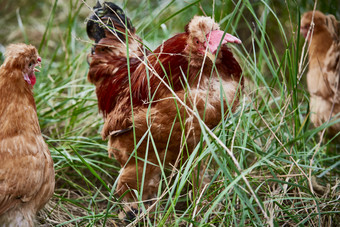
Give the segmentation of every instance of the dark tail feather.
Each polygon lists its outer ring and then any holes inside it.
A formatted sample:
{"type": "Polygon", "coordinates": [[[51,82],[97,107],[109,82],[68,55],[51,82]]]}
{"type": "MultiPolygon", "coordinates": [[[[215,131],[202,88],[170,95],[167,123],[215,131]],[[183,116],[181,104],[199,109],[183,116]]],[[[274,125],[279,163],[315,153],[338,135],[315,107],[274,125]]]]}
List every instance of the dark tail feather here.
{"type": "MultiPolygon", "coordinates": [[[[98,20],[98,16],[104,23],[107,23],[108,27],[119,28],[124,31],[126,27],[131,33],[135,33],[135,29],[132,24],[130,19],[126,16],[121,8],[115,4],[110,2],[105,2],[101,5],[98,0],[97,5],[93,7],[95,14],[90,17],[87,23],[87,35],[97,43],[103,38],[105,37],[105,27],[101,25],[98,20]]],[[[125,41],[125,35],[118,31],[117,34],[121,40],[125,41]]]]}
{"type": "Polygon", "coordinates": [[[110,18],[113,21],[114,25],[119,27],[123,28],[127,27],[130,32],[134,33],[135,31],[135,29],[132,24],[130,19],[125,15],[123,10],[120,7],[113,3],[109,2],[106,2],[102,5],[104,5],[104,17],[110,18]]]}

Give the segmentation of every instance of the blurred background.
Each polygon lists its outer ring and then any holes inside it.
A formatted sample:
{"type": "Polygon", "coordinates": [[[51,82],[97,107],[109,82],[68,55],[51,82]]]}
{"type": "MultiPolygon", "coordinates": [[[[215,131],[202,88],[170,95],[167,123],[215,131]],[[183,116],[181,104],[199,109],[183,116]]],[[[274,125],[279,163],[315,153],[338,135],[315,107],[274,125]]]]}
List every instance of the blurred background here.
{"type": "MultiPolygon", "coordinates": [[[[2,48],[10,43],[23,42],[34,44],[41,49],[46,48],[50,51],[54,52],[63,46],[60,42],[71,41],[80,45],[76,48],[86,48],[88,44],[81,41],[88,41],[85,30],[85,23],[90,11],[86,5],[91,6],[95,5],[96,0],[88,0],[84,1],[76,0],[41,0],[33,1],[19,0],[15,1],[7,0],[0,0],[0,24],[1,28],[0,33],[0,44],[2,48]]],[[[223,29],[228,23],[228,15],[232,13],[238,1],[203,0],[199,1],[173,1],[167,0],[147,1],[145,0],[141,1],[131,0],[129,1],[113,1],[124,9],[132,20],[134,25],[137,29],[137,33],[153,47],[158,45],[157,39],[161,40],[167,38],[172,34],[182,32],[183,28],[194,15],[213,15],[223,29]]],[[[328,0],[320,1],[306,0],[286,1],[282,0],[268,1],[260,1],[252,0],[248,2],[250,3],[256,11],[254,12],[259,18],[268,16],[267,32],[269,37],[279,41],[279,37],[275,36],[278,28],[275,23],[272,13],[265,9],[264,5],[268,5],[282,22],[286,31],[290,33],[296,30],[299,13],[314,9],[314,4],[317,2],[316,8],[326,14],[332,14],[339,18],[340,16],[340,2],[337,0],[328,0]]],[[[250,11],[242,15],[242,19],[239,23],[237,28],[234,28],[245,43],[249,40],[249,29],[243,20],[254,21],[250,11]]]]}

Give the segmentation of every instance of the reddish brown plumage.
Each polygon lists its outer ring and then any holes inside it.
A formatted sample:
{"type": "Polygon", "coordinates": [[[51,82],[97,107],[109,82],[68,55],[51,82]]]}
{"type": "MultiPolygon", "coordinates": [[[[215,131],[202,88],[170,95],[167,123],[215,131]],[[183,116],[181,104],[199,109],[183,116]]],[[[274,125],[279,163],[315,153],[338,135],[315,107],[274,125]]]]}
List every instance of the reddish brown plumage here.
{"type": "Polygon", "coordinates": [[[32,89],[35,81],[34,68],[40,61],[36,48],[30,45],[20,44],[12,44],[6,50],[6,59],[4,63],[0,68],[0,123],[1,127],[0,134],[0,226],[34,226],[34,219],[36,214],[48,201],[53,194],[54,188],[54,176],[53,163],[47,146],[42,137],[38,121],[32,89]]]}
{"type": "MultiPolygon", "coordinates": [[[[181,79],[182,73],[180,72],[187,73],[188,61],[183,52],[185,48],[188,35],[185,33],[180,34],[176,35],[163,43],[163,44],[153,51],[154,52],[147,57],[148,65],[155,73],[149,72],[151,76],[151,74],[157,74],[169,84],[170,84],[175,91],[183,88],[181,84],[181,79]]],[[[150,91],[148,85],[148,79],[146,66],[144,64],[140,64],[138,68],[134,72],[131,79],[132,87],[131,91],[132,91],[134,103],[138,104],[142,100],[145,102],[151,101],[149,99],[150,96],[154,95],[156,87],[158,94],[164,94],[164,92],[169,92],[167,88],[161,82],[158,77],[154,76],[149,77],[150,91]]]]}
{"type": "MultiPolygon", "coordinates": [[[[243,87],[243,80],[241,76],[241,68],[229,49],[224,44],[216,56],[215,51],[205,58],[205,39],[211,31],[218,31],[218,35],[224,33],[218,30],[218,25],[209,17],[194,17],[186,28],[186,32],[178,34],[164,42],[151,53],[144,53],[140,39],[133,33],[134,29],[130,28],[128,38],[129,46],[130,66],[127,65],[127,53],[126,46],[113,34],[106,32],[104,37],[97,43],[93,54],[88,77],[90,82],[95,83],[99,109],[103,113],[105,122],[102,132],[103,138],[109,137],[109,154],[114,156],[123,168],[117,187],[117,192],[121,195],[130,188],[135,189],[139,188],[143,173],[144,161],[138,160],[138,169],[134,158],[128,160],[134,148],[134,135],[140,145],[137,149],[138,156],[144,159],[147,151],[149,161],[156,165],[147,164],[143,193],[143,199],[148,199],[154,197],[157,190],[160,173],[160,169],[156,153],[165,165],[174,164],[177,157],[182,155],[184,161],[200,140],[201,128],[199,121],[187,108],[196,109],[198,114],[209,128],[215,127],[225,115],[221,111],[223,105],[224,112],[228,112],[228,105],[233,110],[237,107],[240,93],[243,87]],[[145,137],[148,131],[151,134],[156,145],[156,150],[148,143],[145,137]],[[171,92],[164,82],[171,87],[177,97],[171,92]],[[130,71],[131,90],[129,82],[128,66],[130,71]],[[182,136],[186,138],[184,147],[182,136]],[[177,99],[181,100],[185,105],[180,104],[177,99]],[[135,135],[131,130],[133,123],[135,135]],[[216,65],[212,61],[215,55],[216,65]],[[131,106],[131,97],[133,108],[133,116],[131,106]]],[[[87,28],[91,31],[99,30],[92,23],[87,28]]],[[[127,193],[125,199],[133,199],[133,193],[127,193]]],[[[239,43],[235,37],[229,36],[229,40],[234,40],[239,43]]],[[[89,37],[98,37],[100,36],[90,33],[89,37]]],[[[224,43],[228,41],[225,37],[224,43]]]]}

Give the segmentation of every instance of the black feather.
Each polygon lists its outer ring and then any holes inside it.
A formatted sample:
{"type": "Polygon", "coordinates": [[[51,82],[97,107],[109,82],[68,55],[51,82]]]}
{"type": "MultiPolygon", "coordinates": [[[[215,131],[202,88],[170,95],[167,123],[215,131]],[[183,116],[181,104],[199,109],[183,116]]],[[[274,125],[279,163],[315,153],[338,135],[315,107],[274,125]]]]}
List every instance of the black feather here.
{"type": "MultiPolygon", "coordinates": [[[[112,28],[112,31],[115,32],[114,28],[118,28],[118,27],[123,29],[127,28],[131,33],[135,33],[135,29],[132,24],[130,19],[126,16],[124,12],[120,7],[115,4],[111,2],[105,2],[101,5],[98,0],[97,5],[93,7],[95,13],[88,19],[87,26],[87,35],[97,43],[106,36],[105,33],[105,28],[98,19],[98,17],[105,23],[106,23],[108,27],[112,28]]],[[[123,41],[125,41],[125,34],[120,32],[116,32],[119,38],[123,41]]]]}

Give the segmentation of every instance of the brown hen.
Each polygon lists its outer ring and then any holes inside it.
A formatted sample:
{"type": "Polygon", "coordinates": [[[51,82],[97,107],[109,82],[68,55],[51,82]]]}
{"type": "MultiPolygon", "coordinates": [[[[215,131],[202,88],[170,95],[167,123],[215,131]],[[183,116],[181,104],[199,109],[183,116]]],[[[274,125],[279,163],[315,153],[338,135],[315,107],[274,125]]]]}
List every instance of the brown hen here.
{"type": "MultiPolygon", "coordinates": [[[[301,32],[308,41],[309,43],[309,67],[307,77],[308,90],[310,94],[310,108],[311,120],[315,127],[317,127],[331,120],[340,119],[340,91],[339,87],[340,71],[340,46],[339,42],[340,24],[333,15],[325,15],[319,11],[311,11],[303,14],[301,21],[301,32]]],[[[340,132],[340,123],[335,123],[326,130],[329,137],[333,137],[340,132]]]]}
{"type": "Polygon", "coordinates": [[[240,92],[244,86],[240,67],[226,43],[242,43],[236,37],[219,30],[218,24],[209,17],[195,16],[185,28],[185,32],[176,35],[165,41],[151,53],[145,50],[140,38],[135,35],[135,31],[130,21],[119,7],[112,3],[104,3],[102,7],[99,3],[94,9],[101,21],[94,14],[87,25],[88,34],[96,43],[92,53],[88,78],[96,87],[99,110],[103,113],[105,122],[102,132],[103,139],[109,137],[108,150],[120,164],[122,168],[116,190],[119,195],[125,194],[124,198],[129,201],[136,201],[134,190],[142,192],[142,200],[155,198],[158,190],[161,173],[161,168],[175,165],[178,160],[185,161],[200,141],[202,124],[198,119],[202,119],[208,128],[213,129],[229,111],[233,111],[238,105],[240,92]]]}
{"type": "Polygon", "coordinates": [[[7,47],[5,55],[6,59],[0,69],[0,124],[1,128],[0,133],[0,226],[24,226],[22,227],[34,226],[35,214],[48,202],[52,195],[54,190],[54,173],[53,164],[49,150],[42,136],[37,116],[35,103],[32,90],[36,80],[35,71],[40,71],[34,67],[40,64],[41,60],[35,47],[31,45],[21,44],[13,44],[7,47]]]}

